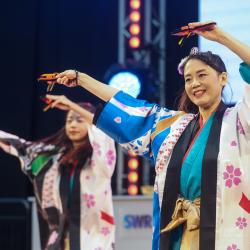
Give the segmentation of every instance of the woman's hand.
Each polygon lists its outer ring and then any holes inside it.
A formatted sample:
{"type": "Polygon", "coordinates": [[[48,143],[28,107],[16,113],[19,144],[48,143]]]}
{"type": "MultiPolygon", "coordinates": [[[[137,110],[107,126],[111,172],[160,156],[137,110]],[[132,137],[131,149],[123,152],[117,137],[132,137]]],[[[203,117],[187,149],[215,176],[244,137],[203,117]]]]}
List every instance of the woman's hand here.
{"type": "MultiPolygon", "coordinates": [[[[208,27],[206,28],[208,29],[197,29],[193,31],[192,32],[205,38],[206,39],[213,41],[220,42],[220,41],[224,36],[225,32],[219,28],[217,28],[219,27],[215,24],[208,27]]],[[[189,23],[188,25],[190,29],[195,28],[199,26],[211,23],[211,21],[206,21],[208,22],[197,22],[189,23]]]]}
{"type": "Polygon", "coordinates": [[[104,101],[109,101],[119,90],[103,83],[98,81],[95,79],[84,73],[73,70],[67,70],[59,74],[55,77],[57,78],[55,82],[48,81],[48,84],[53,84],[55,83],[62,84],[68,87],[72,87],[79,86],[85,89],[91,93],[98,97],[104,101]]]}
{"type": "MultiPolygon", "coordinates": [[[[56,75],[57,80],[56,81],[57,83],[62,84],[68,87],[74,87],[78,85],[78,84],[77,80],[78,82],[77,76],[78,78],[78,72],[75,70],[67,70],[65,71],[60,73],[56,75]]],[[[49,85],[50,84],[53,83],[48,81],[49,85]]]]}
{"type": "Polygon", "coordinates": [[[72,109],[73,102],[69,100],[66,96],[62,95],[46,95],[46,97],[50,102],[50,108],[57,108],[59,109],[68,111],[68,110],[72,109]]]}

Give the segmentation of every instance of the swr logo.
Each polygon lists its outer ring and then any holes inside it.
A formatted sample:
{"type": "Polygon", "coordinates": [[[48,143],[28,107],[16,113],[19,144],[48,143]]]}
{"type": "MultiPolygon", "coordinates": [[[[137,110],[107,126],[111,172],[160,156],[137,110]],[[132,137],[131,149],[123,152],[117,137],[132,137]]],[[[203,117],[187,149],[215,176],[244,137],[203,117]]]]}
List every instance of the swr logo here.
{"type": "Polygon", "coordinates": [[[125,215],[123,221],[124,219],[124,226],[126,229],[137,228],[151,228],[152,226],[152,219],[150,215],[131,215],[127,214],[129,215],[125,215]]]}

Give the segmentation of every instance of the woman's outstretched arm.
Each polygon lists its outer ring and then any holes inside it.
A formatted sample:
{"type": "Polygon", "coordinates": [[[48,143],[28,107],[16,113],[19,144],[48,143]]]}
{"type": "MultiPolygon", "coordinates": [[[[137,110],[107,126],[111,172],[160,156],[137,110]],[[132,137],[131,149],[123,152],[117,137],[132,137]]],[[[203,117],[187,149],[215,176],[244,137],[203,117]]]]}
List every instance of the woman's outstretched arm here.
{"type": "Polygon", "coordinates": [[[110,100],[119,90],[114,88],[99,81],[95,79],[84,73],[78,72],[74,70],[67,70],[57,75],[57,83],[65,85],[69,87],[74,87],[78,85],[82,87],[88,91],[101,99],[106,102],[110,100]]]}

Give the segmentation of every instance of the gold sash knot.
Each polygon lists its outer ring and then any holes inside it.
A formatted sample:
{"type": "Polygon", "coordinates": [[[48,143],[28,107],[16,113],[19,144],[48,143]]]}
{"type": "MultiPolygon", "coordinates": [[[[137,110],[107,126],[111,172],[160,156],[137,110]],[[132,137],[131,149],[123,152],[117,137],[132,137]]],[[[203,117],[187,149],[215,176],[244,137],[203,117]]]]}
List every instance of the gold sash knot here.
{"type": "Polygon", "coordinates": [[[181,250],[199,250],[199,238],[200,216],[200,198],[195,199],[194,201],[186,200],[182,197],[177,199],[175,209],[171,220],[166,227],[161,230],[161,233],[168,232],[172,230],[182,224],[184,224],[181,245],[181,250]]]}
{"type": "Polygon", "coordinates": [[[199,228],[200,222],[200,198],[195,199],[194,201],[186,200],[183,198],[178,198],[176,202],[176,204],[174,212],[172,216],[172,220],[169,223],[165,228],[160,231],[163,232],[161,233],[170,231],[182,224],[186,222],[188,232],[199,228]]]}

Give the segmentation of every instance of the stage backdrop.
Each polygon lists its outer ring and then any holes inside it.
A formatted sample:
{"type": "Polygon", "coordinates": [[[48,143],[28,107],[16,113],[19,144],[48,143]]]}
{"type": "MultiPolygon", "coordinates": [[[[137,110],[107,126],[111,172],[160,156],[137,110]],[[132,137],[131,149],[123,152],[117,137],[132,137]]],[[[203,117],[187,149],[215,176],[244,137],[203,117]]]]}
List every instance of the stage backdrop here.
{"type": "MultiPolygon", "coordinates": [[[[50,109],[47,113],[42,112],[43,105],[38,98],[46,93],[46,85],[42,83],[37,83],[36,79],[40,74],[50,72],[59,72],[66,69],[77,69],[90,74],[102,81],[106,70],[109,66],[117,61],[117,44],[118,0],[105,1],[101,0],[92,1],[74,0],[32,0],[22,1],[15,0],[11,1],[2,1],[1,6],[2,12],[0,16],[1,29],[0,50],[0,76],[1,80],[0,103],[0,129],[16,134],[29,140],[35,140],[51,134],[62,126],[64,119],[64,112],[50,109]]],[[[176,38],[170,36],[170,32],[190,21],[197,20],[198,12],[197,0],[183,1],[167,1],[167,16],[166,29],[167,37],[166,41],[167,45],[166,57],[167,67],[167,78],[166,85],[167,107],[172,108],[179,88],[183,85],[177,73],[176,67],[181,58],[189,52],[191,47],[197,44],[196,37],[188,39],[185,45],[180,47],[176,38]]],[[[18,161],[12,157],[0,152],[0,197],[25,197],[32,194],[32,189],[27,179],[20,171],[18,161]]],[[[95,104],[99,101],[81,89],[66,89],[62,86],[56,86],[52,93],[57,94],[65,94],[73,100],[90,101],[95,104]]]]}

